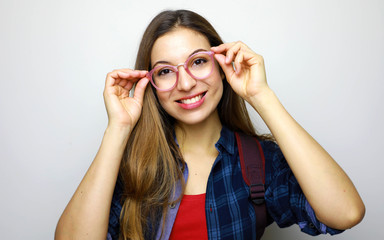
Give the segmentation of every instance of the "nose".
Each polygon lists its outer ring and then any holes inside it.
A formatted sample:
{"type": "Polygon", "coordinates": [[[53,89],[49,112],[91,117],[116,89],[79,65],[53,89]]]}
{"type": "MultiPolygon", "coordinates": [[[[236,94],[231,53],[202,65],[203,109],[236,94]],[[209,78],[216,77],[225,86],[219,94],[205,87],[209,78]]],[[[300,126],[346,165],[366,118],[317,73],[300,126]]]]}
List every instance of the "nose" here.
{"type": "Polygon", "coordinates": [[[180,91],[188,91],[192,89],[196,84],[196,79],[195,79],[191,76],[188,73],[184,67],[185,66],[179,66],[178,77],[177,89],[180,91]]]}

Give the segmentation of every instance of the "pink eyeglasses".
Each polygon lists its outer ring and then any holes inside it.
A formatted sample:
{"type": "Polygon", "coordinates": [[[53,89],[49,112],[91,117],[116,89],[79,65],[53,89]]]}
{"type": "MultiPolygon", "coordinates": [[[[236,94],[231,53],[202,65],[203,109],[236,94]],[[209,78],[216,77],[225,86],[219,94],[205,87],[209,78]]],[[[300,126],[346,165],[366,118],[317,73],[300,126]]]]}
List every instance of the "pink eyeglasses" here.
{"type": "Polygon", "coordinates": [[[178,67],[183,66],[187,73],[195,79],[198,80],[204,79],[210,76],[213,70],[215,64],[213,54],[214,56],[214,52],[210,51],[202,51],[193,54],[184,62],[174,66],[172,65],[159,65],[154,68],[149,72],[148,72],[146,77],[150,80],[152,85],[159,91],[169,91],[173,89],[177,84],[179,77],[179,72],[178,67]]]}

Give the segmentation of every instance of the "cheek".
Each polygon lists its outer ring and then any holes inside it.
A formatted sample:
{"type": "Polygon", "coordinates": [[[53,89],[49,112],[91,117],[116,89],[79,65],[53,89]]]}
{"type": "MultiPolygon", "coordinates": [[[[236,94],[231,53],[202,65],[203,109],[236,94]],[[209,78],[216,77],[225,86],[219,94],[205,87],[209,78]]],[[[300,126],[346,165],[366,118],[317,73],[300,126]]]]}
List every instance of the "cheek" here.
{"type": "Polygon", "coordinates": [[[225,78],[225,74],[221,67],[220,66],[216,60],[215,63],[215,69],[214,69],[212,74],[215,75],[213,74],[218,74],[222,80],[225,78]]]}
{"type": "Polygon", "coordinates": [[[224,85],[223,81],[225,81],[225,75],[221,72],[219,68],[217,70],[216,68],[212,74],[212,81],[213,79],[212,85],[216,86],[217,88],[222,89],[223,87],[223,83],[224,85]]]}
{"type": "Polygon", "coordinates": [[[162,92],[156,92],[158,100],[161,106],[165,109],[166,109],[167,98],[168,100],[169,98],[169,94],[162,92]]]}

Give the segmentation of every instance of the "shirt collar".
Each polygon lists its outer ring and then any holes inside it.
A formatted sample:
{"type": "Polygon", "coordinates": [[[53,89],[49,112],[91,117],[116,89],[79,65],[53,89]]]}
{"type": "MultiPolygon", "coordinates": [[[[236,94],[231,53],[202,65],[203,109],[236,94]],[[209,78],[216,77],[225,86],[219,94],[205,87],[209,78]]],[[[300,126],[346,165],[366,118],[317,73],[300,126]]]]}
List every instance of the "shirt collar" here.
{"type": "Polygon", "coordinates": [[[221,131],[219,140],[218,141],[215,145],[216,148],[220,153],[222,149],[226,151],[230,154],[234,154],[235,148],[234,150],[235,145],[235,143],[234,145],[235,139],[234,132],[233,132],[227,128],[228,127],[223,126],[221,131]]]}
{"type": "MultiPolygon", "coordinates": [[[[226,151],[230,154],[234,154],[235,150],[234,148],[235,148],[234,144],[235,140],[234,132],[230,130],[225,126],[223,125],[220,135],[220,137],[215,146],[218,151],[221,152],[222,149],[226,151]]],[[[173,131],[173,135],[177,146],[179,147],[178,141],[177,140],[175,131],[173,131]]]]}

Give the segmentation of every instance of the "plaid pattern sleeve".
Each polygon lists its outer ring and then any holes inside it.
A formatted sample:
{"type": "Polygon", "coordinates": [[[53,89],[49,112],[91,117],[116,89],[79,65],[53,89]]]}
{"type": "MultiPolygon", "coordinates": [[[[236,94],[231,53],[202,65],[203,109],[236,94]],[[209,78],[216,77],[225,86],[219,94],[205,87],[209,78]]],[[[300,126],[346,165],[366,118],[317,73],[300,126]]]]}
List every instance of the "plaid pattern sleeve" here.
{"type": "Polygon", "coordinates": [[[117,181],[113,195],[110,212],[109,219],[108,231],[107,240],[114,240],[119,238],[120,225],[119,223],[120,213],[122,209],[121,202],[120,204],[121,199],[122,189],[121,183],[118,179],[117,181]]]}
{"type": "Polygon", "coordinates": [[[330,228],[326,226],[317,219],[313,210],[306,199],[296,179],[288,165],[278,145],[270,141],[261,142],[266,161],[266,191],[265,196],[268,212],[273,219],[277,223],[279,227],[287,227],[293,224],[298,224],[301,230],[306,233],[313,236],[328,233],[332,235],[343,232],[343,231],[330,228]]]}

